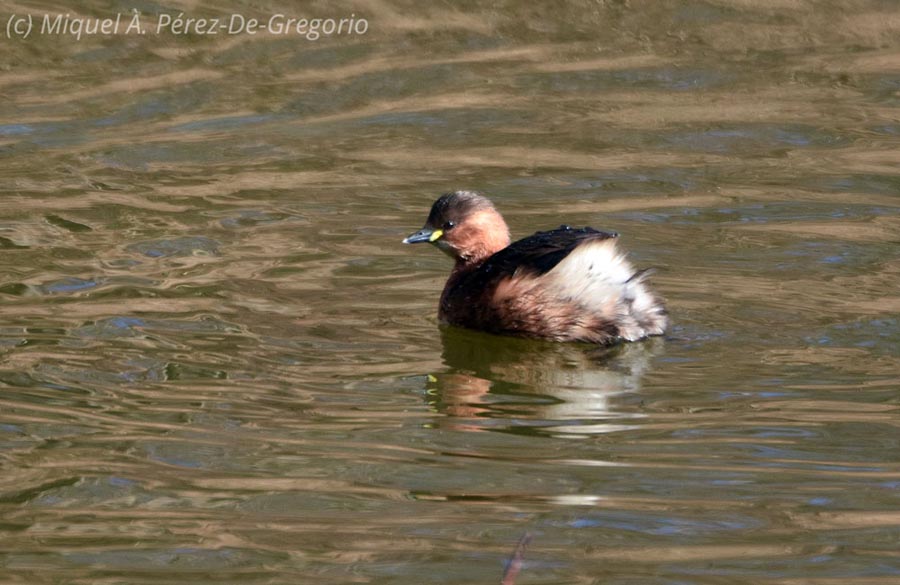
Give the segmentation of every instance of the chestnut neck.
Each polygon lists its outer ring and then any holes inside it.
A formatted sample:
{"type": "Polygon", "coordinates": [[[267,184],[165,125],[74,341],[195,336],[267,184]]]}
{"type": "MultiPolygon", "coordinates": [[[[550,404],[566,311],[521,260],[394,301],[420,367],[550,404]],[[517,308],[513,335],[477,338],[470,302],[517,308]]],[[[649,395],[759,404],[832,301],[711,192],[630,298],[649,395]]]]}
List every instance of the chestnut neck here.
{"type": "Polygon", "coordinates": [[[504,220],[495,210],[491,209],[474,214],[461,226],[462,230],[454,240],[456,250],[454,272],[463,272],[481,265],[486,260],[494,254],[509,246],[510,242],[509,230],[504,220]]]}

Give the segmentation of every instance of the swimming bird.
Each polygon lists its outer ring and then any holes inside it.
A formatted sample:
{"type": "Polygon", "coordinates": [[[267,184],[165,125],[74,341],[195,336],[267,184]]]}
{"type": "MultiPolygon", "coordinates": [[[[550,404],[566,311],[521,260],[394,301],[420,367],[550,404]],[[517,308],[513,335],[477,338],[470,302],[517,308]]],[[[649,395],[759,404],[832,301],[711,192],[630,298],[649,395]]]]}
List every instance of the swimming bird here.
{"type": "Polygon", "coordinates": [[[618,234],[586,227],[578,228],[563,225],[556,229],[539,232],[510,244],[508,225],[489,199],[473,191],[455,191],[441,196],[433,203],[424,227],[403,239],[404,244],[431,243],[450,256],[455,263],[440,298],[438,316],[443,323],[499,334],[563,341],[577,341],[605,344],[639,340],[664,333],[668,323],[667,312],[662,302],[644,283],[649,270],[635,270],[617,246],[618,234]]]}

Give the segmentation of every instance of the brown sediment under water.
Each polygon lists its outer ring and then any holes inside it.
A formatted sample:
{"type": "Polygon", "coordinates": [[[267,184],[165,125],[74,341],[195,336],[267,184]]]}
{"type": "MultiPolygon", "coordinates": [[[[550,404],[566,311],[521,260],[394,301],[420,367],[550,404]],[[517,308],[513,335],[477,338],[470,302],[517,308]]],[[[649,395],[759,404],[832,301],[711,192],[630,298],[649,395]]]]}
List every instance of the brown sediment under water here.
{"type": "MultiPolygon", "coordinates": [[[[529,549],[516,559],[516,583],[893,584],[900,578],[900,8],[893,2],[742,1],[438,4],[375,0],[294,6],[226,0],[214,6],[140,4],[147,34],[40,34],[0,42],[0,582],[29,584],[274,583],[497,583],[520,537],[530,535],[529,549]],[[420,227],[435,196],[459,187],[489,194],[517,237],[565,223],[618,231],[636,266],[656,268],[652,285],[667,300],[673,323],[667,337],[609,349],[501,338],[438,326],[435,306],[450,266],[437,250],[400,245],[401,237],[420,227]],[[154,28],[159,12],[196,18],[293,16],[367,19],[366,33],[307,39],[299,34],[179,34],[154,28]]],[[[129,4],[84,2],[82,16],[131,19],[129,4]]],[[[3,5],[3,27],[10,15],[58,13],[48,2],[3,5]]]]}

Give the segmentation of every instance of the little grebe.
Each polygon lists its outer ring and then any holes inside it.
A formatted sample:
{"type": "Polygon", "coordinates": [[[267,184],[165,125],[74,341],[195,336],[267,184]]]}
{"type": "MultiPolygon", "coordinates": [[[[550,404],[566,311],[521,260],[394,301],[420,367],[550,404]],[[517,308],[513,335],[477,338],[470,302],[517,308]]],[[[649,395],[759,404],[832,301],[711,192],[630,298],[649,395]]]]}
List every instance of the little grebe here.
{"type": "Polygon", "coordinates": [[[667,313],[662,303],[643,283],[647,270],[635,271],[616,246],[618,234],[600,231],[587,227],[576,229],[566,226],[532,235],[511,244],[507,224],[488,199],[474,192],[457,191],[442,196],[435,201],[423,228],[404,239],[403,244],[431,242],[454,259],[455,265],[440,298],[439,317],[442,322],[488,332],[563,341],[580,341],[608,344],[624,340],[634,341],[663,333],[667,325],[667,313]]]}

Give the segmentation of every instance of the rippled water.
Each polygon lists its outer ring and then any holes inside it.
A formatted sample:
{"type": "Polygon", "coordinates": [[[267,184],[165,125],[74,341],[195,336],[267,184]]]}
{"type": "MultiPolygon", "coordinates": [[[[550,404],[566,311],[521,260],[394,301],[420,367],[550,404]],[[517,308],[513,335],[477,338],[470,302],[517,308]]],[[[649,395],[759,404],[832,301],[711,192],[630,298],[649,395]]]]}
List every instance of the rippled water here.
{"type": "MultiPolygon", "coordinates": [[[[519,538],[532,535],[515,583],[896,583],[900,577],[900,147],[900,11],[894,2],[605,2],[539,6],[509,2],[487,6],[370,1],[296,8],[296,16],[367,18],[367,34],[311,40],[267,35],[173,35],[3,38],[0,72],[0,353],[0,567],[7,583],[497,583],[519,538]],[[667,300],[675,323],[667,338],[610,349],[509,339],[438,327],[434,313],[449,261],[435,250],[400,246],[401,237],[420,226],[434,196],[455,187],[489,193],[518,237],[564,222],[617,230],[637,265],[657,267],[653,285],[667,300]]],[[[186,3],[88,3],[83,14],[102,17],[139,8],[149,23],[161,12],[201,17],[237,13],[263,18],[289,7],[226,1],[213,10],[186,3]]],[[[9,14],[58,12],[50,3],[3,6],[4,27],[9,14]]]]}

